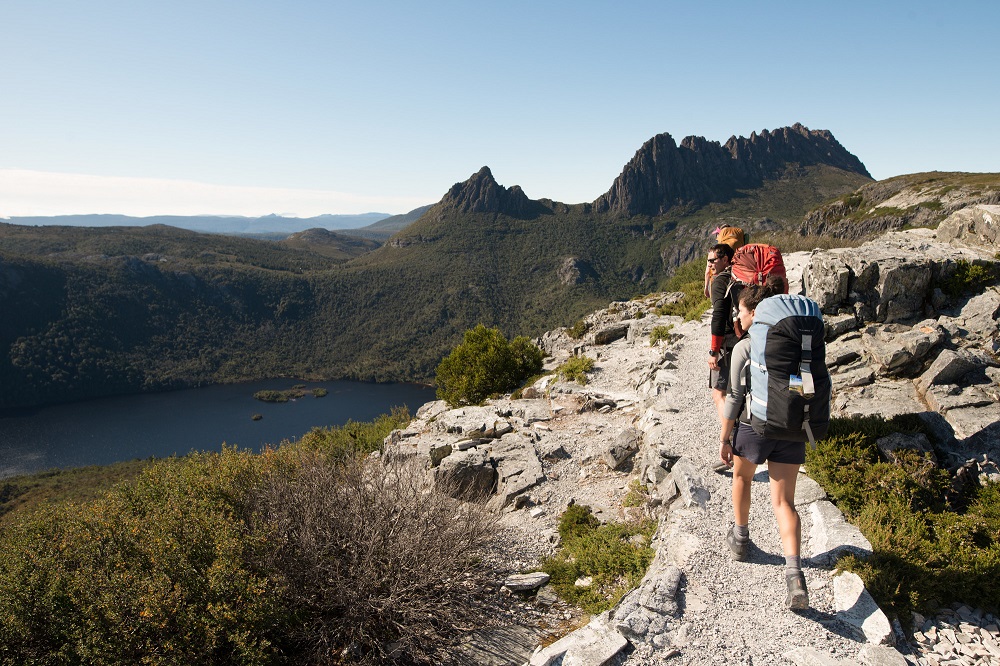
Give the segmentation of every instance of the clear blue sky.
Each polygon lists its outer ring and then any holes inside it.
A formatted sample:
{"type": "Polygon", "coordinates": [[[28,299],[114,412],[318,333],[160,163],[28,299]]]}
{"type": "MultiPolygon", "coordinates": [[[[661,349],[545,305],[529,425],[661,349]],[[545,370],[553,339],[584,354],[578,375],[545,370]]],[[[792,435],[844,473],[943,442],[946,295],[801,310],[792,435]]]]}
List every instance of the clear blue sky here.
{"type": "Polygon", "coordinates": [[[227,213],[240,214],[399,213],[439,199],[449,187],[487,164],[503,186],[521,185],[529,197],[576,203],[601,196],[641,144],[656,134],[699,135],[717,141],[800,122],[814,129],[828,129],[879,178],[927,170],[1000,171],[1000,39],[1000,3],[993,0],[944,2],[608,1],[403,2],[150,0],[0,0],[0,216],[67,213],[227,213]]]}

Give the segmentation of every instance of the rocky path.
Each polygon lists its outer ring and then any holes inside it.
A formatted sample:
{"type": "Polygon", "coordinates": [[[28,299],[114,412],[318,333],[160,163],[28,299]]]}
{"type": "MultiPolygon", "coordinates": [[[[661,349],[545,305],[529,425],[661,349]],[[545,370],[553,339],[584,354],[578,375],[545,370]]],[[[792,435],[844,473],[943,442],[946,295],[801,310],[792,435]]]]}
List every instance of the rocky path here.
{"type": "MultiPolygon", "coordinates": [[[[619,632],[627,634],[635,649],[608,662],[636,666],[660,664],[855,664],[862,647],[902,659],[893,649],[870,646],[860,625],[869,612],[848,621],[835,605],[833,571],[827,558],[804,561],[811,608],[801,613],[785,610],[784,560],[770,502],[766,467],[760,467],[753,486],[750,556],[746,562],[732,562],[723,538],[732,520],[729,472],[717,473],[719,426],[707,385],[707,320],[683,323],[678,318],[649,316],[624,339],[582,350],[597,362],[586,386],[562,382],[545,386],[553,418],[531,424],[535,448],[543,464],[545,480],[530,490],[520,508],[509,507],[503,515],[502,561],[522,572],[555,548],[557,517],[570,501],[592,506],[603,520],[633,518],[642,510],[621,508],[629,484],[646,473],[643,460],[658,454],[678,459],[669,478],[651,490],[661,505],[656,560],[644,585],[668,590],[657,610],[640,610],[639,634],[614,628],[615,624],[629,623],[627,602],[610,617],[597,620],[613,638],[619,632]],[[612,471],[600,455],[617,436],[634,427],[643,433],[643,451],[632,464],[612,471]],[[650,347],[647,331],[656,325],[672,325],[671,341],[650,347]],[[585,406],[610,400],[616,405],[592,411],[585,406]]],[[[797,499],[803,527],[803,557],[829,552],[828,533],[818,548],[812,543],[813,519],[809,504],[822,497],[822,491],[803,474],[797,499]]],[[[582,664],[604,664],[600,649],[612,652],[622,641],[589,652],[582,664]]],[[[531,664],[560,663],[557,647],[547,654],[537,654],[531,664]]],[[[891,640],[891,629],[882,615],[880,640],[891,640]]],[[[565,359],[555,356],[552,366],[565,359]]]]}
{"type": "MultiPolygon", "coordinates": [[[[506,664],[652,666],[658,664],[941,665],[1000,664],[1000,632],[996,617],[962,606],[933,619],[914,618],[920,630],[910,646],[904,642],[853,574],[835,574],[834,565],[840,550],[868,551],[871,547],[804,472],[799,478],[795,502],[802,522],[802,554],[811,607],[801,613],[785,610],[784,561],[770,501],[766,466],[760,467],[753,483],[750,556],[746,562],[732,562],[723,538],[732,520],[730,472],[717,473],[719,425],[707,385],[708,318],[690,323],[654,313],[671,295],[660,295],[613,305],[586,318],[591,330],[582,340],[570,340],[562,330],[546,334],[540,342],[551,354],[549,370],[576,353],[596,361],[586,386],[544,377],[520,400],[492,400],[485,406],[451,410],[442,402],[423,406],[408,429],[389,437],[399,454],[425,456],[435,483],[469,483],[496,494],[491,502],[501,514],[500,531],[486,562],[500,582],[509,574],[529,572],[558,547],[558,517],[570,502],[589,505],[602,520],[622,520],[654,514],[660,526],[653,544],[657,554],[643,583],[610,612],[591,619],[554,600],[545,589],[535,597],[512,595],[503,611],[512,634],[481,633],[471,664],[506,664]],[[622,501],[635,481],[648,486],[652,501],[645,506],[625,508],[622,501]],[[540,639],[559,637],[574,627],[581,627],[532,655],[527,648],[540,639]],[[638,442],[638,452],[619,466],[615,449],[638,442]],[[650,346],[653,327],[671,327],[666,340],[650,346]]],[[[1000,297],[994,288],[941,315],[936,325],[892,326],[893,337],[879,347],[877,337],[850,327],[831,346],[854,347],[836,352],[839,415],[923,410],[910,378],[883,377],[866,365],[879,360],[882,348],[921,340],[942,328],[962,344],[952,356],[972,359],[957,369],[966,372],[980,356],[962,349],[971,342],[996,350],[1000,297]]],[[[996,431],[996,403],[954,406],[946,413],[957,436],[996,431]]],[[[941,357],[917,382],[948,396],[995,389],[995,366],[987,363],[972,386],[945,386],[941,357]]],[[[924,252],[927,233],[902,235],[882,251],[898,257],[897,244],[917,243],[924,252]]],[[[808,255],[784,257],[791,282],[800,281],[808,255]]],[[[888,260],[883,293],[900,291],[890,287],[893,263],[888,260]]],[[[836,330],[853,317],[842,313],[828,321],[836,330]]]]}
{"type": "MultiPolygon", "coordinates": [[[[705,321],[685,324],[674,330],[683,337],[674,345],[676,382],[666,394],[670,411],[659,416],[658,434],[663,446],[693,463],[701,486],[709,492],[703,508],[696,504],[674,513],[661,547],[684,574],[677,599],[680,612],[668,633],[669,644],[680,652],[667,660],[657,653],[663,650],[640,649],[626,664],[774,664],[783,662],[783,655],[797,648],[811,648],[833,657],[855,657],[862,645],[852,627],[837,621],[830,569],[804,564],[812,609],[798,614],[785,609],[784,561],[775,521],[771,509],[766,465],[761,467],[754,479],[750,522],[752,546],[747,562],[732,562],[723,538],[732,520],[730,471],[722,474],[712,471],[718,460],[718,422],[708,393],[706,355],[708,334],[705,321]]],[[[803,555],[813,554],[809,536],[812,528],[811,512],[800,503],[799,509],[803,531],[803,555]]]]}

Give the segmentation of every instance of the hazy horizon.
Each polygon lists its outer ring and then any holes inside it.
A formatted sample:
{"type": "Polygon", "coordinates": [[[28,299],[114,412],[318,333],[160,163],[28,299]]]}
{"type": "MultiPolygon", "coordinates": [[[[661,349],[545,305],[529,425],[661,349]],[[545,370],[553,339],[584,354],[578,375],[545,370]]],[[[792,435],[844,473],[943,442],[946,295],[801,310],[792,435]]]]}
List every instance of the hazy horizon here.
{"type": "Polygon", "coordinates": [[[438,201],[450,187],[488,165],[502,186],[519,185],[528,196],[576,204],[602,196],[642,143],[662,132],[717,141],[794,124],[828,130],[879,179],[922,171],[1000,172],[1000,134],[993,130],[1000,93],[991,83],[1000,48],[992,32],[1000,17],[1000,4],[960,0],[945,7],[928,1],[812,5],[783,1],[694,3],[644,0],[618,5],[592,0],[567,5],[516,0],[502,5],[459,5],[441,0],[416,5],[397,1],[206,4],[185,0],[163,5],[99,0],[81,3],[4,3],[0,8],[6,38],[0,42],[0,82],[7,102],[0,107],[0,216],[82,214],[296,216],[382,211],[396,215],[438,201]]]}

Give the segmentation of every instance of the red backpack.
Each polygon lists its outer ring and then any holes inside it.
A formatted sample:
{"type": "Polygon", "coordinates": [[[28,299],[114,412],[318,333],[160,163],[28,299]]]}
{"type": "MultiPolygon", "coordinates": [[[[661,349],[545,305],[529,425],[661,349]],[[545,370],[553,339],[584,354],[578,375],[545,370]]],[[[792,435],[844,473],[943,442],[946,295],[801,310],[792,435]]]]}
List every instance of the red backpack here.
{"type": "Polygon", "coordinates": [[[742,337],[743,332],[739,323],[738,312],[738,305],[741,292],[744,286],[751,285],[762,285],[768,276],[773,275],[781,276],[783,283],[783,293],[788,294],[788,282],[785,268],[780,251],[777,247],[765,244],[747,244],[736,250],[731,263],[731,281],[726,293],[731,296],[733,309],[732,314],[735,329],[738,337],[742,337]]]}
{"type": "Polygon", "coordinates": [[[732,260],[732,280],[744,286],[752,284],[761,286],[769,275],[779,275],[784,281],[784,293],[788,293],[788,285],[784,263],[780,251],[777,247],[765,244],[755,243],[745,245],[736,250],[732,260]]]}

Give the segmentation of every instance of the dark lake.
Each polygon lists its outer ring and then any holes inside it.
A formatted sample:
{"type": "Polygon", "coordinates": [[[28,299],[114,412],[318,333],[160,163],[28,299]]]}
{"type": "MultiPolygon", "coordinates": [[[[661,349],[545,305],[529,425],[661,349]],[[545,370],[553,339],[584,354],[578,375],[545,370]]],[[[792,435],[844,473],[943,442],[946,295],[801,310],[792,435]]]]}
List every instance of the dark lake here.
{"type": "Polygon", "coordinates": [[[0,478],[55,468],[67,468],[145,458],[185,454],[193,450],[220,450],[222,443],[258,451],[267,445],[299,437],[314,427],[341,425],[349,420],[366,421],[388,412],[394,406],[407,406],[412,414],[424,403],[435,399],[434,389],[412,384],[375,384],[345,381],[315,382],[281,379],[238,384],[214,386],[163,393],[123,396],[41,408],[27,413],[0,417],[0,478]],[[325,397],[306,396],[286,403],[266,403],[252,398],[255,392],[264,389],[285,390],[302,383],[309,389],[323,387],[329,392],[325,397]],[[257,422],[250,418],[256,412],[264,417],[257,422]]]}

